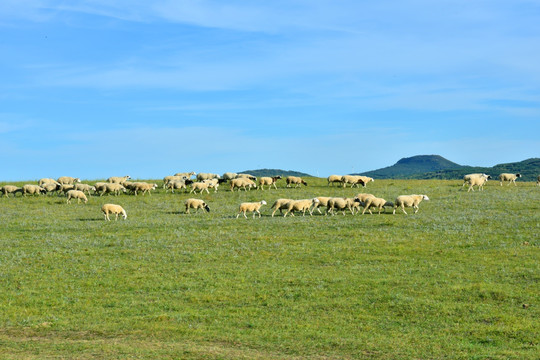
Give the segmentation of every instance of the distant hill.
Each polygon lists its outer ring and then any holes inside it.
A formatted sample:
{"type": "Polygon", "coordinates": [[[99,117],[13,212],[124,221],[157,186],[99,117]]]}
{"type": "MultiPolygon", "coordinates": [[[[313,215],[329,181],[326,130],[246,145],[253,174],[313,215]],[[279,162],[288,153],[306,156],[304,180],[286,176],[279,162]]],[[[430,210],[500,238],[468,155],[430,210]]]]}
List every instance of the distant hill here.
{"type": "Polygon", "coordinates": [[[256,170],[247,170],[239,172],[240,173],[247,173],[253,175],[257,177],[266,176],[275,176],[279,175],[284,176],[294,176],[307,177],[311,177],[313,176],[306,173],[304,173],[290,170],[272,169],[260,169],[256,170]]]}
{"type": "Polygon", "coordinates": [[[519,162],[500,164],[490,167],[478,167],[464,166],[459,169],[438,171],[421,174],[416,174],[410,177],[416,179],[461,179],[465,174],[474,173],[485,173],[491,175],[495,180],[500,173],[518,173],[522,174],[521,181],[535,181],[540,173],[540,158],[531,158],[519,162]]]}
{"type": "Polygon", "coordinates": [[[514,173],[521,173],[523,181],[535,181],[540,173],[540,158],[532,158],[519,162],[500,164],[490,167],[477,167],[460,165],[450,161],[438,155],[421,155],[408,158],[404,158],[400,160],[394,165],[380,169],[363,173],[361,174],[378,179],[390,178],[399,179],[462,179],[465,174],[474,173],[484,173],[492,175],[494,179],[501,173],[505,172],[514,173]]]}
{"type": "Polygon", "coordinates": [[[391,166],[367,172],[361,174],[372,177],[376,179],[389,178],[410,178],[414,175],[453,169],[459,169],[464,167],[456,163],[450,161],[438,155],[420,155],[401,159],[397,163],[391,166]]]}

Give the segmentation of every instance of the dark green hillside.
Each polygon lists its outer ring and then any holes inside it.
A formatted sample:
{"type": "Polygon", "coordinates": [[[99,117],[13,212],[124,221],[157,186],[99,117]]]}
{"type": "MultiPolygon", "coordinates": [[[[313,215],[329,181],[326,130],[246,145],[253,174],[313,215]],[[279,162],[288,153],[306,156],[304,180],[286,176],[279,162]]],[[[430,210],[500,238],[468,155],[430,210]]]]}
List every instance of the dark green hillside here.
{"type": "Polygon", "coordinates": [[[276,169],[260,169],[256,170],[247,170],[239,172],[241,173],[247,173],[253,175],[257,177],[264,176],[275,176],[279,175],[284,176],[296,176],[305,177],[309,177],[313,176],[306,173],[304,173],[290,170],[284,171],[286,170],[276,169]]]}
{"type": "Polygon", "coordinates": [[[485,173],[491,175],[495,180],[500,173],[520,173],[522,176],[521,181],[535,181],[540,173],[540,158],[532,158],[520,162],[508,163],[495,165],[494,167],[478,167],[464,166],[458,169],[444,170],[433,172],[415,174],[409,177],[411,179],[461,179],[465,174],[474,173],[485,173]]]}
{"type": "Polygon", "coordinates": [[[385,178],[410,178],[414,175],[422,174],[430,172],[437,172],[442,170],[459,169],[463,166],[450,161],[439,155],[420,155],[401,159],[397,163],[391,166],[361,174],[378,179],[385,178]]]}

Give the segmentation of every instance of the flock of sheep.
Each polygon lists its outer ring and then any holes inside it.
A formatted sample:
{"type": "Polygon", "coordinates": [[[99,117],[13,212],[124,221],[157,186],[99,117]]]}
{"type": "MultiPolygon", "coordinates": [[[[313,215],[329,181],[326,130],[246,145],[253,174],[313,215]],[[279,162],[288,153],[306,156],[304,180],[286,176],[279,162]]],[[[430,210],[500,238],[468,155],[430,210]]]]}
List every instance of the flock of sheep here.
{"type": "MultiPolygon", "coordinates": [[[[116,196],[122,193],[140,194],[144,195],[158,188],[158,184],[142,182],[129,182],[130,176],[108,178],[106,182],[98,182],[93,185],[83,184],[79,178],[64,176],[57,179],[44,178],[39,180],[38,184],[27,184],[20,187],[12,185],[6,185],[0,188],[0,192],[6,196],[19,193],[23,196],[48,193],[65,194],[68,205],[74,198],[87,204],[91,191],[97,196],[109,194],[116,196]]],[[[393,215],[398,207],[406,214],[405,207],[412,207],[417,213],[419,203],[423,200],[429,200],[428,195],[406,195],[398,196],[393,203],[377,197],[372,194],[360,193],[351,198],[335,197],[318,197],[298,200],[290,199],[276,199],[271,208],[273,217],[278,210],[285,217],[289,214],[294,217],[294,211],[311,214],[316,210],[321,214],[320,207],[326,207],[325,214],[335,215],[336,211],[341,211],[344,216],[347,209],[353,214],[360,212],[360,207],[363,207],[362,215],[367,211],[371,214],[371,209],[377,210],[379,214],[387,207],[393,208],[393,215]]],[[[163,182],[164,191],[185,190],[190,189],[189,193],[201,193],[213,188],[216,193],[221,184],[229,183],[231,191],[242,189],[246,191],[253,188],[264,190],[264,186],[273,187],[277,190],[276,182],[283,178],[279,176],[258,178],[249,174],[239,174],[227,172],[221,176],[217,174],[186,172],[164,177],[163,182]],[[196,180],[191,180],[194,175],[196,180]]],[[[327,178],[328,185],[332,186],[337,183],[341,186],[364,187],[375,179],[366,176],[344,175],[332,175],[327,178]]],[[[486,174],[469,174],[464,176],[463,186],[469,185],[468,191],[474,191],[474,186],[483,191],[483,185],[492,177],[486,174]]],[[[268,203],[263,200],[258,202],[249,202],[241,203],[236,218],[242,215],[247,218],[247,213],[253,213],[253,218],[257,215],[261,217],[260,208],[268,203]]],[[[109,214],[115,215],[115,221],[121,214],[124,219],[128,218],[126,212],[120,205],[110,204],[104,204],[101,209],[106,221],[110,220],[109,214]]],[[[210,212],[209,206],[201,199],[190,198],[185,201],[185,212],[189,214],[191,209],[210,212]]],[[[516,186],[515,180],[522,176],[518,174],[504,173],[499,175],[501,187],[505,181],[516,186]]],[[[307,184],[302,178],[295,176],[289,176],[285,179],[287,187],[296,187],[307,184]]],[[[540,175],[536,183],[540,186],[540,175]]]]}
{"type": "MultiPolygon", "coordinates": [[[[477,186],[479,190],[483,190],[483,185],[492,177],[486,174],[480,173],[471,174],[465,175],[463,179],[464,181],[463,186],[469,185],[468,191],[474,191],[474,186],[477,186]]],[[[503,173],[499,175],[500,185],[502,186],[504,182],[508,182],[507,186],[512,183],[516,186],[515,180],[521,177],[520,173],[513,174],[511,173],[503,173]]],[[[540,185],[540,174],[537,179],[537,185],[540,185]]]]}

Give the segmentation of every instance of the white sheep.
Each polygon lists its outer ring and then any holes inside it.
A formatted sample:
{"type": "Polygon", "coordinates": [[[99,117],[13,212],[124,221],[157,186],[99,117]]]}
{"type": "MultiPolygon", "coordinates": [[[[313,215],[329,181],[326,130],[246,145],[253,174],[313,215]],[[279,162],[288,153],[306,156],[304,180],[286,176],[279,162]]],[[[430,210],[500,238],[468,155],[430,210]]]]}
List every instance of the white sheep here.
{"type": "Polygon", "coordinates": [[[199,199],[190,198],[185,201],[185,211],[188,215],[190,212],[190,208],[196,209],[196,213],[200,209],[207,210],[205,211],[210,212],[210,208],[209,207],[203,200],[199,199]]]}
{"type": "Polygon", "coordinates": [[[155,190],[158,186],[156,183],[152,184],[144,182],[134,182],[131,186],[135,196],[137,196],[137,192],[142,192],[143,197],[147,192],[150,196],[151,194],[151,190],[155,190]]]}
{"type": "Polygon", "coordinates": [[[213,192],[217,192],[218,190],[219,185],[223,182],[222,179],[219,179],[215,178],[213,179],[203,180],[203,182],[209,184],[209,188],[213,188],[215,191],[213,192]]]}
{"type": "Polygon", "coordinates": [[[418,204],[423,200],[429,200],[428,196],[426,195],[417,195],[413,194],[415,195],[402,195],[397,197],[394,204],[393,214],[395,214],[396,209],[400,206],[402,210],[406,215],[405,207],[413,207],[414,209],[414,213],[417,213],[419,209],[418,204]]]}
{"type": "Polygon", "coordinates": [[[15,197],[17,192],[23,193],[21,192],[23,192],[22,188],[12,185],[4,185],[4,186],[0,188],[0,192],[2,192],[3,193],[5,197],[10,197],[7,195],[11,194],[14,194],[15,197]]]}
{"type": "Polygon", "coordinates": [[[345,210],[348,209],[354,216],[355,212],[354,211],[355,209],[359,211],[360,200],[357,198],[347,198],[333,197],[328,200],[327,213],[334,215],[334,210],[342,211],[343,215],[345,215],[345,210]]]}
{"type": "Polygon", "coordinates": [[[50,178],[43,178],[39,180],[38,184],[43,187],[44,184],[48,184],[52,183],[53,184],[60,185],[60,183],[54,179],[50,178]]]}
{"type": "Polygon", "coordinates": [[[340,183],[341,185],[342,179],[342,175],[331,175],[327,177],[328,184],[329,186],[334,184],[335,183],[340,183]]]}
{"type": "Polygon", "coordinates": [[[273,218],[275,213],[278,209],[280,212],[280,214],[283,214],[282,210],[287,209],[288,205],[289,202],[293,201],[292,199],[288,199],[280,198],[281,199],[277,199],[272,206],[271,209],[273,209],[272,216],[273,218]]]}
{"type": "Polygon", "coordinates": [[[72,184],[81,182],[80,178],[76,178],[67,176],[61,176],[63,177],[59,177],[57,181],[61,184],[64,185],[72,185],[72,184]]]}
{"type": "Polygon", "coordinates": [[[194,182],[190,180],[176,180],[174,181],[170,181],[166,184],[165,189],[166,187],[166,193],[169,189],[173,194],[175,189],[187,189],[186,185],[192,184],[194,182]]]}
{"type": "MultiPolygon", "coordinates": [[[[103,187],[100,189],[102,189],[100,195],[101,196],[106,193],[108,194],[112,193],[116,196],[117,196],[122,192],[126,193],[126,188],[122,185],[118,183],[105,183],[103,187]]],[[[98,188],[96,185],[96,189],[98,188]]]]}
{"type": "Polygon", "coordinates": [[[65,195],[70,190],[72,190],[76,187],[72,184],[64,184],[60,187],[59,191],[62,191],[65,195]]]}
{"type": "Polygon", "coordinates": [[[197,181],[201,182],[199,181],[207,180],[215,178],[219,179],[221,178],[220,175],[211,173],[198,173],[196,177],[197,181]]]}
{"type": "Polygon", "coordinates": [[[368,193],[360,193],[355,196],[355,197],[359,199],[362,203],[365,203],[368,198],[376,197],[372,194],[368,193]]]}
{"type": "Polygon", "coordinates": [[[94,189],[94,194],[98,194],[99,193],[104,192],[105,188],[108,183],[104,182],[96,182],[94,185],[95,191],[94,189]]]}
{"type": "Polygon", "coordinates": [[[47,193],[46,192],[46,190],[40,186],[39,185],[29,184],[25,184],[27,185],[23,185],[22,190],[23,196],[27,197],[26,196],[26,194],[30,194],[32,195],[36,194],[38,195],[47,193]]]}
{"type": "Polygon", "coordinates": [[[483,174],[477,177],[473,177],[469,178],[468,182],[469,186],[468,192],[472,190],[473,192],[474,190],[474,185],[478,186],[479,190],[483,191],[483,187],[490,177],[491,176],[483,174]]]}
{"type": "Polygon", "coordinates": [[[167,188],[168,183],[174,181],[184,181],[188,179],[188,177],[184,175],[182,176],[171,175],[163,178],[163,187],[164,189],[167,188]]]}
{"type": "Polygon", "coordinates": [[[288,202],[287,205],[287,210],[284,215],[285,218],[289,212],[293,217],[294,215],[294,211],[302,211],[303,215],[304,216],[305,216],[305,212],[308,211],[310,215],[311,216],[312,216],[312,212],[311,207],[320,201],[316,197],[311,199],[293,200],[288,202]]]}
{"type": "Polygon", "coordinates": [[[238,174],[236,173],[231,172],[227,172],[222,175],[222,179],[226,181],[232,180],[238,177],[238,174]]]}
{"type": "Polygon", "coordinates": [[[373,181],[375,181],[371,178],[365,177],[366,176],[352,175],[346,175],[342,176],[341,181],[343,185],[345,188],[347,184],[351,184],[351,188],[355,186],[359,187],[361,184],[364,188],[366,186],[366,182],[373,181]]]}
{"type": "Polygon", "coordinates": [[[132,178],[128,175],[121,177],[112,176],[114,177],[109,177],[107,180],[107,182],[112,183],[122,184],[126,181],[132,178]]]}
{"type": "Polygon", "coordinates": [[[360,175],[360,177],[359,175],[361,181],[363,182],[360,183],[363,183],[363,187],[366,187],[369,182],[374,182],[374,179],[370,177],[360,175]]]}
{"type": "Polygon", "coordinates": [[[295,176],[288,176],[286,179],[286,187],[291,187],[292,184],[296,185],[295,188],[296,188],[302,184],[306,186],[307,186],[307,184],[302,178],[295,176]]]}
{"type": "Polygon", "coordinates": [[[521,174],[519,173],[514,174],[510,173],[502,173],[499,175],[500,185],[502,186],[504,181],[508,181],[508,184],[506,185],[510,185],[512,182],[516,187],[517,185],[515,182],[516,179],[521,177],[521,174]]]}
{"type": "Polygon", "coordinates": [[[209,183],[201,182],[193,182],[195,183],[191,184],[192,190],[191,189],[190,193],[196,193],[198,189],[202,195],[203,190],[204,191],[206,191],[209,195],[209,192],[208,187],[209,189],[210,185],[209,183]]]}
{"type": "Polygon", "coordinates": [[[71,199],[77,199],[77,203],[80,203],[81,200],[83,200],[85,204],[86,204],[88,200],[84,192],[77,190],[69,190],[66,195],[67,197],[67,203],[69,204],[71,203],[71,199]]]}
{"type": "Polygon", "coordinates": [[[243,188],[246,192],[246,190],[250,190],[252,187],[256,189],[257,186],[255,182],[247,178],[239,178],[231,180],[231,191],[234,191],[235,188],[239,188],[237,189],[243,188]]]}
{"type": "Polygon", "coordinates": [[[491,176],[486,174],[480,173],[471,173],[473,174],[468,174],[464,175],[463,180],[464,182],[462,186],[463,187],[467,184],[471,185],[470,184],[471,179],[476,178],[485,177],[487,181],[488,180],[491,179],[491,176]]]}
{"type": "Polygon", "coordinates": [[[105,221],[110,221],[109,214],[116,214],[115,221],[119,220],[118,219],[118,214],[122,214],[124,220],[128,219],[127,218],[127,215],[125,210],[120,205],[110,204],[104,204],[101,209],[105,217],[105,221]]]}
{"type": "Polygon", "coordinates": [[[196,173],[192,171],[193,172],[187,172],[177,173],[173,176],[184,177],[187,179],[189,179],[192,177],[190,176],[196,175],[196,173]]]}
{"type": "Polygon", "coordinates": [[[94,186],[87,184],[82,183],[78,183],[74,185],[74,190],[78,190],[84,192],[85,192],[89,195],[90,195],[90,191],[96,191],[96,189],[94,186]]]}
{"type": "Polygon", "coordinates": [[[251,180],[255,182],[257,181],[257,177],[254,176],[250,174],[244,173],[240,173],[239,175],[238,173],[236,178],[246,178],[251,180]]]}
{"type": "Polygon", "coordinates": [[[259,202],[247,202],[241,203],[239,207],[239,211],[236,217],[237,219],[242,212],[244,216],[247,220],[246,212],[253,212],[253,218],[255,218],[255,214],[256,212],[259,216],[260,219],[261,215],[259,210],[262,206],[267,204],[265,200],[263,200],[259,202]]]}
{"type": "Polygon", "coordinates": [[[41,185],[39,185],[45,189],[47,193],[58,192],[62,189],[62,185],[57,182],[46,182],[41,185]]]}
{"type": "Polygon", "coordinates": [[[259,188],[263,190],[264,190],[264,185],[268,185],[269,186],[269,190],[273,185],[276,190],[277,188],[276,184],[277,180],[282,179],[282,177],[278,175],[279,176],[269,177],[260,177],[259,180],[259,188]]]}
{"type": "Polygon", "coordinates": [[[394,205],[393,203],[389,202],[382,198],[373,197],[369,197],[364,203],[364,209],[361,215],[365,214],[366,210],[372,215],[371,208],[375,208],[378,209],[378,214],[380,214],[381,210],[385,210],[385,207],[393,207],[394,205]]]}
{"type": "MultiPolygon", "coordinates": [[[[318,214],[322,214],[322,213],[320,209],[321,206],[328,207],[328,202],[331,197],[318,197],[316,198],[320,201],[314,205],[312,211],[312,213],[315,209],[320,213],[318,214]]],[[[326,211],[325,214],[326,216],[326,211]]]]}

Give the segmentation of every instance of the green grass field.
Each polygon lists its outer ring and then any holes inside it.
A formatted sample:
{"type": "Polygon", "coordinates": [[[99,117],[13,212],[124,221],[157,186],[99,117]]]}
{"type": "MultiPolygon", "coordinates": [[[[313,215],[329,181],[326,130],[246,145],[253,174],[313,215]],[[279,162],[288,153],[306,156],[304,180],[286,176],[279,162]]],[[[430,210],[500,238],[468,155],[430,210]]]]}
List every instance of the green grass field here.
{"type": "Polygon", "coordinates": [[[149,196],[90,197],[88,204],[66,204],[65,198],[53,196],[0,198],[0,358],[5,359],[378,359],[538,359],[540,352],[540,188],[531,183],[500,187],[496,181],[490,181],[483,192],[462,190],[460,181],[378,180],[361,190],[326,186],[326,179],[307,179],[309,186],[296,189],[285,189],[282,179],[279,190],[230,192],[224,186],[216,193],[197,195],[208,203],[212,212],[184,215],[183,200],[193,196],[185,193],[170,194],[161,189],[149,196]],[[399,194],[427,194],[431,200],[422,202],[418,214],[358,215],[271,217],[270,205],[279,197],[300,199],[318,196],[349,196],[366,191],[391,201],[399,194]],[[235,219],[239,202],[266,200],[262,218],[235,219]],[[106,202],[121,204],[127,210],[128,220],[105,222],[99,208],[106,202]]]}

